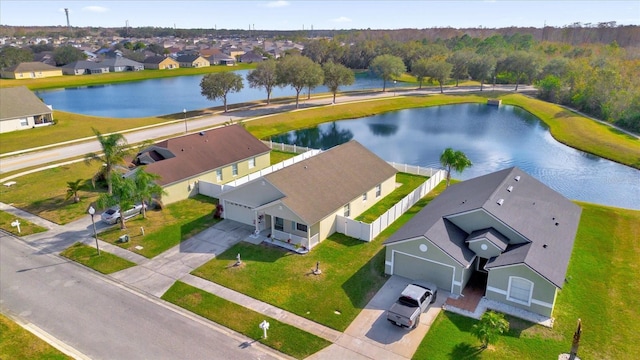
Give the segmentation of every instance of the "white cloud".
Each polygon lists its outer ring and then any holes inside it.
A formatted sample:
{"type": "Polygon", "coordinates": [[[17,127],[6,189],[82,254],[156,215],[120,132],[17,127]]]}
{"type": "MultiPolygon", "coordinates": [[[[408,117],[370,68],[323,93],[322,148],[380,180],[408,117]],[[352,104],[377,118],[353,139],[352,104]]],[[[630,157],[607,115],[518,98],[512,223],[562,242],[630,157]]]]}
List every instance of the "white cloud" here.
{"type": "Polygon", "coordinates": [[[277,0],[275,1],[271,1],[265,4],[266,7],[275,8],[280,7],[284,7],[289,5],[289,2],[287,1],[281,0],[277,0]]]}
{"type": "Polygon", "coordinates": [[[109,9],[105,7],[99,6],[87,6],[82,8],[83,11],[97,13],[104,13],[109,11],[109,9]]]}
{"type": "Polygon", "coordinates": [[[340,16],[342,17],[335,18],[330,21],[338,23],[345,23],[350,22],[353,20],[349,18],[344,16],[340,16]]]}

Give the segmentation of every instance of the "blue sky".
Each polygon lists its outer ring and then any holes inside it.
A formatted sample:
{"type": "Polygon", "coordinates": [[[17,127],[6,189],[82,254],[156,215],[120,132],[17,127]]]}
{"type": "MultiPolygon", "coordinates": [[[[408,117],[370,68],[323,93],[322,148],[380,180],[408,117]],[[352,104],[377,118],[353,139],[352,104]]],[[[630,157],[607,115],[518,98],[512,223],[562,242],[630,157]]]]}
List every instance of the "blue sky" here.
{"type": "Polygon", "coordinates": [[[433,0],[393,1],[374,0],[312,1],[308,0],[246,1],[95,1],[77,0],[57,1],[1,0],[0,5],[0,25],[67,25],[63,8],[69,8],[71,26],[123,27],[127,21],[131,27],[153,26],[158,27],[238,29],[257,29],[282,30],[321,29],[384,29],[450,27],[481,27],[493,28],[515,26],[541,27],[545,24],[560,27],[578,22],[584,24],[614,21],[621,25],[640,25],[640,0],[610,1],[547,0],[543,1],[469,0],[437,1],[433,0]]]}

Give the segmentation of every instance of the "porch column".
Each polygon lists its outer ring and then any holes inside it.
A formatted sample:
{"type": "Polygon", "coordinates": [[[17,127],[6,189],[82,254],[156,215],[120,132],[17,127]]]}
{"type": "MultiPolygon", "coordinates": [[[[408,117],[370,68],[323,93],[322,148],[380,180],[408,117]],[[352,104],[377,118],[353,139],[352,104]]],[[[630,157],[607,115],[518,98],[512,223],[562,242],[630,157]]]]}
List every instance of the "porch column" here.
{"type": "Polygon", "coordinates": [[[254,230],[255,234],[257,234],[259,233],[259,229],[258,218],[257,211],[254,210],[253,212],[254,218],[254,230]]]}

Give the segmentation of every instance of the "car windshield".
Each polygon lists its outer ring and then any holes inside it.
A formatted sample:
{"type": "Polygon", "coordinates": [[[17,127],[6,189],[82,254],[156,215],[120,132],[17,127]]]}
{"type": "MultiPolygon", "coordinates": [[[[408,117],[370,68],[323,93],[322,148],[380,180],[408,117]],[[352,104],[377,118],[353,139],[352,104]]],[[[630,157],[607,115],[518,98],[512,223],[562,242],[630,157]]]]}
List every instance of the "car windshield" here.
{"type": "Polygon", "coordinates": [[[106,214],[111,215],[112,215],[117,212],[117,209],[109,209],[105,211],[106,214]]]}

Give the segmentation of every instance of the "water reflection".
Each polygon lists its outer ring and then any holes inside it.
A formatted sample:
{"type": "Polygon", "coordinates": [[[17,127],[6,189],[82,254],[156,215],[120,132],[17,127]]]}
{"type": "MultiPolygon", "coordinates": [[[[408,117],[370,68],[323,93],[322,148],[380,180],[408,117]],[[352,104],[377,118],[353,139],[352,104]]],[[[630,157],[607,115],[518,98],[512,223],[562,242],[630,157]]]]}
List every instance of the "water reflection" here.
{"type": "Polygon", "coordinates": [[[454,174],[456,178],[467,179],[512,166],[517,166],[569,198],[620,207],[640,209],[640,171],[573,149],[558,142],[551,136],[546,125],[531,114],[519,108],[507,106],[497,107],[475,104],[465,104],[396,111],[364,118],[327,123],[307,130],[300,130],[274,137],[274,141],[326,149],[354,138],[386,161],[440,168],[439,155],[447,146],[463,151],[475,165],[461,174],[454,174]]]}

